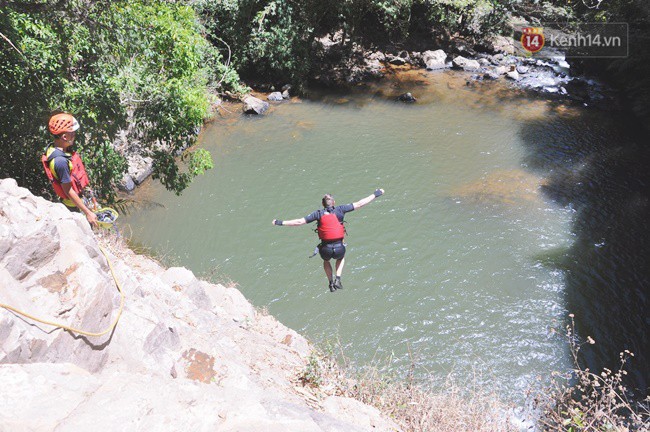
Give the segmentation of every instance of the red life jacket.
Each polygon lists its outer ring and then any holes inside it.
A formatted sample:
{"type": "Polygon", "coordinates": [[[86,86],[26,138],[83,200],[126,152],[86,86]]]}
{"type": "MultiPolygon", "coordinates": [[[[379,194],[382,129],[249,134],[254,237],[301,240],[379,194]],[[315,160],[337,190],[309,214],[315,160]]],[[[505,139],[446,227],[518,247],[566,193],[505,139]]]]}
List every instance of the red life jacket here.
{"type": "Polygon", "coordinates": [[[333,213],[326,213],[321,216],[318,222],[318,226],[317,230],[319,239],[327,241],[339,240],[344,238],[345,234],[345,230],[343,224],[339,221],[337,216],[333,213]]]}
{"type": "Polygon", "coordinates": [[[74,203],[64,191],[61,183],[57,177],[54,167],[54,159],[57,157],[65,157],[68,161],[71,177],[71,188],[80,196],[83,189],[89,185],[89,179],[81,158],[77,152],[67,153],[60,150],[52,146],[48,146],[45,152],[41,157],[41,161],[46,175],[51,183],[55,192],[63,201],[67,205],[71,207],[75,207],[74,203]]]}

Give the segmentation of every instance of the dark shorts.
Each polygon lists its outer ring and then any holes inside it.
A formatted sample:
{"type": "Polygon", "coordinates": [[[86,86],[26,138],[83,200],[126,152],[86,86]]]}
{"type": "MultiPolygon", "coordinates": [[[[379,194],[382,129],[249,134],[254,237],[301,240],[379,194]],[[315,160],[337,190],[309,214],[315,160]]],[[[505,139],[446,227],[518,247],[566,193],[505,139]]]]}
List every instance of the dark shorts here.
{"type": "Polygon", "coordinates": [[[323,260],[328,261],[333,258],[337,260],[344,258],[346,252],[346,248],[342,240],[334,243],[324,243],[320,246],[319,251],[320,255],[323,260]]]}

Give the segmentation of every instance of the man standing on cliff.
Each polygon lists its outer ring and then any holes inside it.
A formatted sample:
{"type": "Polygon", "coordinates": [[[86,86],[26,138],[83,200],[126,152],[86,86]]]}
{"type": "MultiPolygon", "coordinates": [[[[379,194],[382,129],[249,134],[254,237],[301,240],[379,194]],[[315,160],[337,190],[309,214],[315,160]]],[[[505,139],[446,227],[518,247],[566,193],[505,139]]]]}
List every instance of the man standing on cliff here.
{"type": "Polygon", "coordinates": [[[69,113],[58,113],[51,117],[48,124],[48,130],[52,134],[54,142],[47,147],[41,159],[45,173],[50,181],[55,192],[66,206],[72,211],[79,211],[84,213],[89,223],[93,226],[97,226],[97,215],[88,208],[93,194],[89,187],[89,180],[80,155],[72,149],[79,126],[79,122],[69,113]],[[88,195],[84,203],[84,194],[88,195]]]}
{"type": "Polygon", "coordinates": [[[271,223],[280,226],[298,226],[313,222],[318,221],[317,232],[321,242],[318,246],[318,250],[323,261],[324,270],[329,281],[329,288],[332,293],[338,289],[343,289],[341,278],[346,250],[346,245],[343,241],[346,233],[343,223],[345,213],[361,208],[383,194],[384,189],[378,189],[372,194],[354,203],[336,206],[334,198],[328,194],[323,197],[322,202],[323,208],[315,211],[303,218],[284,221],[275,219],[271,223]],[[336,261],[336,275],[334,279],[330,261],[333,257],[336,261]]]}

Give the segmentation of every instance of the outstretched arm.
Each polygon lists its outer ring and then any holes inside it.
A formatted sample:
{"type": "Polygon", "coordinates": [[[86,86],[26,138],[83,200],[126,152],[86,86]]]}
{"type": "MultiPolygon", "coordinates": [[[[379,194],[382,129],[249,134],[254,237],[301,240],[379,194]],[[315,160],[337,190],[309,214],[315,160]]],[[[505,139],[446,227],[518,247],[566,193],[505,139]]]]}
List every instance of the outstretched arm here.
{"type": "Polygon", "coordinates": [[[358,201],[353,203],[354,209],[356,210],[362,207],[371,202],[376,198],[382,195],[383,195],[384,191],[383,189],[377,189],[374,193],[358,201]]]}
{"type": "Polygon", "coordinates": [[[303,218],[284,221],[275,219],[272,222],[273,225],[286,226],[298,226],[303,225],[307,223],[304,217],[303,218]]]}

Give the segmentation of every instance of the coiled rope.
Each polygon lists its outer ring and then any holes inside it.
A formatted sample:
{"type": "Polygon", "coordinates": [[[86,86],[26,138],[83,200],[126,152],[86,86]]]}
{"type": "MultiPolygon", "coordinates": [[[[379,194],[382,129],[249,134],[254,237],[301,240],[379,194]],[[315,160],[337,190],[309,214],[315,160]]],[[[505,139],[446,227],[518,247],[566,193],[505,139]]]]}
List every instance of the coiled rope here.
{"type": "Polygon", "coordinates": [[[16,308],[6,304],[0,303],[0,307],[4,308],[25,317],[37,322],[58,328],[60,328],[76,334],[92,337],[97,337],[102,336],[112,331],[115,327],[121,316],[125,301],[125,296],[118,280],[116,276],[111,262],[102,246],[98,246],[107,261],[114,281],[120,294],[120,305],[117,315],[114,320],[108,328],[100,332],[95,333],[93,332],[89,332],[52,321],[45,320],[34,316],[16,308]]]}

